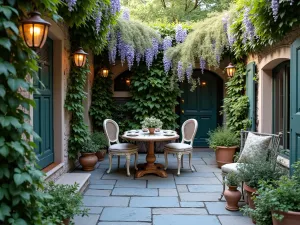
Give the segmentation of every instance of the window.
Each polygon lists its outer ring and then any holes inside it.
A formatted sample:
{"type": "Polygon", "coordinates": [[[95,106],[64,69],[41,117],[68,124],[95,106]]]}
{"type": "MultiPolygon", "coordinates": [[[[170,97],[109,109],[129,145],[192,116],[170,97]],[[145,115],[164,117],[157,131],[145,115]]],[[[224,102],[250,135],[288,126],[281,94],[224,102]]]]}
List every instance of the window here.
{"type": "Polygon", "coordinates": [[[127,91],[128,93],[130,85],[130,84],[132,73],[133,72],[127,71],[124,72],[117,77],[116,78],[114,81],[114,91],[127,91]]]}

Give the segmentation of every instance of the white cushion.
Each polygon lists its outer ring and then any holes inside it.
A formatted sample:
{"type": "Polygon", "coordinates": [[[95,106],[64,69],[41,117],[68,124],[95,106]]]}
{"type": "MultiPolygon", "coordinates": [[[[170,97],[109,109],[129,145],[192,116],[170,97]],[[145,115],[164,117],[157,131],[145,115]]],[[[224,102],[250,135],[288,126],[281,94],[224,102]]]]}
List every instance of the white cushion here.
{"type": "Polygon", "coordinates": [[[250,163],[256,160],[258,157],[267,159],[268,152],[268,148],[270,144],[270,142],[272,138],[271,136],[262,136],[256,135],[250,132],[249,131],[246,141],[242,152],[237,162],[239,163],[244,162],[250,163]]]}
{"type": "Polygon", "coordinates": [[[170,144],[166,144],[165,147],[166,148],[173,150],[181,151],[188,150],[192,149],[192,146],[188,144],[180,143],[168,143],[170,144]]]}
{"type": "Polygon", "coordinates": [[[117,144],[114,144],[110,146],[108,150],[111,151],[125,151],[137,149],[137,146],[133,144],[127,143],[121,143],[117,144]]]}
{"type": "Polygon", "coordinates": [[[237,169],[238,165],[243,164],[241,163],[228,163],[230,164],[226,164],[221,167],[222,171],[222,172],[226,173],[235,172],[239,171],[237,169]]]}

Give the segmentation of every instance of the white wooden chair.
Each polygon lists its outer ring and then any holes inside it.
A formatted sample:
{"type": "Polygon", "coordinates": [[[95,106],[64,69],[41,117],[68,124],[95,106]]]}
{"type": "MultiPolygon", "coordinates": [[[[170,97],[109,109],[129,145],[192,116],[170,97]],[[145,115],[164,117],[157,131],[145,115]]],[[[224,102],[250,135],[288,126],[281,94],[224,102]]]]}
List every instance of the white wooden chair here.
{"type": "Polygon", "coordinates": [[[125,156],[126,160],[127,176],[130,176],[130,169],[129,171],[130,163],[130,158],[132,154],[135,154],[135,160],[134,165],[136,170],[138,170],[137,166],[138,152],[138,148],[136,145],[128,143],[120,143],[119,140],[119,127],[117,123],[113,120],[109,119],[105,119],[103,123],[103,126],[105,134],[108,140],[108,144],[109,146],[108,150],[109,162],[109,168],[106,173],[110,173],[112,165],[112,159],[113,155],[119,156],[118,157],[118,169],[120,165],[120,156],[125,156]]]}
{"type": "Polygon", "coordinates": [[[192,160],[193,144],[194,139],[198,128],[198,124],[197,120],[193,119],[189,119],[184,122],[182,126],[182,139],[181,143],[170,143],[166,145],[165,146],[164,150],[165,164],[165,170],[167,169],[168,165],[168,160],[167,156],[169,153],[176,154],[177,157],[178,169],[177,175],[180,175],[180,169],[182,165],[183,168],[183,157],[184,153],[189,155],[189,163],[190,169],[194,172],[191,161],[192,160]],[[181,166],[180,165],[181,162],[181,166]]]}
{"type": "MultiPolygon", "coordinates": [[[[246,131],[242,130],[240,134],[241,134],[241,139],[240,152],[240,156],[242,152],[243,151],[246,140],[249,133],[250,132],[256,135],[261,136],[267,136],[271,137],[271,139],[268,150],[269,149],[271,149],[271,150],[268,155],[268,160],[277,160],[277,157],[279,153],[279,149],[280,139],[282,135],[281,133],[277,135],[275,134],[258,133],[256,132],[246,131]]],[[[223,186],[223,190],[220,198],[218,199],[220,200],[223,198],[225,189],[225,179],[227,174],[231,172],[238,173],[238,165],[242,163],[228,163],[230,164],[226,164],[221,167],[222,171],[223,186]]],[[[243,191],[243,183],[242,185],[242,193],[243,191]]]]}

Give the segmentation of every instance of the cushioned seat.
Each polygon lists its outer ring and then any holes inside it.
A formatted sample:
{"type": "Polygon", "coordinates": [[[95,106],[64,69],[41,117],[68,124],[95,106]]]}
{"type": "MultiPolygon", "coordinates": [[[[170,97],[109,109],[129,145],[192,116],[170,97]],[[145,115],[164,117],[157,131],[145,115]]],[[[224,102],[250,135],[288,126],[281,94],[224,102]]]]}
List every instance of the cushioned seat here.
{"type": "Polygon", "coordinates": [[[188,144],[182,143],[170,143],[166,145],[165,144],[165,148],[166,148],[179,151],[183,151],[185,150],[192,149],[192,146],[188,144]]]}
{"type": "Polygon", "coordinates": [[[114,144],[109,147],[109,151],[125,151],[137,149],[137,146],[133,144],[127,143],[120,143],[118,144],[114,144]]]}
{"type": "Polygon", "coordinates": [[[237,172],[237,166],[243,164],[241,163],[228,163],[230,164],[226,164],[221,167],[223,173],[237,172]]]}

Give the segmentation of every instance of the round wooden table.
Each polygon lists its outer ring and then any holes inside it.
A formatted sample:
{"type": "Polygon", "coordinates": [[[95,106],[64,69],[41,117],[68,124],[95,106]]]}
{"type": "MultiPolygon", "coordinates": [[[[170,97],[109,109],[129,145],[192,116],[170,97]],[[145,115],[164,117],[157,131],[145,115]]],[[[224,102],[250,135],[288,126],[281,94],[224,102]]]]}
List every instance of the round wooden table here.
{"type": "Polygon", "coordinates": [[[158,163],[155,163],[156,159],[156,157],[154,153],[154,143],[160,141],[166,141],[175,140],[179,138],[179,136],[174,130],[172,136],[167,136],[167,134],[165,130],[161,130],[160,132],[155,132],[155,134],[149,134],[149,132],[144,132],[141,130],[137,130],[136,132],[132,132],[126,131],[122,138],[129,141],[134,141],[149,142],[149,145],[146,158],[146,163],[137,165],[139,169],[136,173],[136,178],[139,178],[147,174],[155,174],[166,179],[167,175],[163,165],[158,163]],[[129,136],[131,135],[136,135],[134,136],[129,136]]]}

